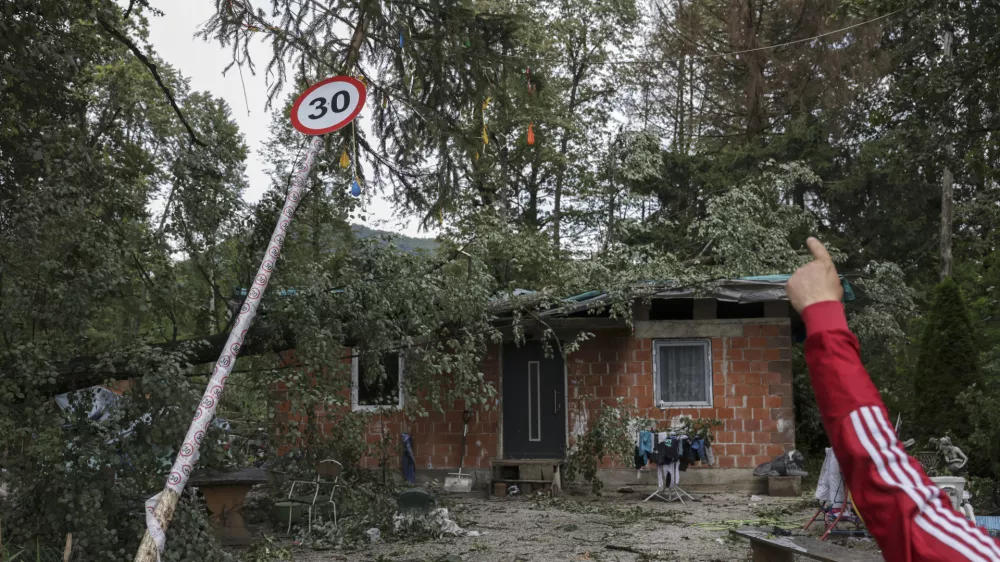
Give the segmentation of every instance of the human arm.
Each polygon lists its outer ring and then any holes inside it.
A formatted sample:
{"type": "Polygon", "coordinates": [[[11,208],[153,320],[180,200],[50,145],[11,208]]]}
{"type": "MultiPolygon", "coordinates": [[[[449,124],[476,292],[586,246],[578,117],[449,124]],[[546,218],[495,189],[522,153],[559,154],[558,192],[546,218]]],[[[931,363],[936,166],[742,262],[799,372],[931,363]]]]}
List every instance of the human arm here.
{"type": "Polygon", "coordinates": [[[801,314],[807,328],[806,359],[823,423],[850,491],[869,531],[881,548],[885,559],[892,562],[957,561],[1000,561],[1000,548],[994,540],[952,509],[948,496],[930,481],[916,460],[906,454],[888,420],[886,409],[877,390],[861,363],[858,341],[848,328],[841,299],[842,289],[830,256],[818,241],[810,238],[809,245],[816,259],[802,267],[789,281],[787,289],[792,304],[801,314]]]}

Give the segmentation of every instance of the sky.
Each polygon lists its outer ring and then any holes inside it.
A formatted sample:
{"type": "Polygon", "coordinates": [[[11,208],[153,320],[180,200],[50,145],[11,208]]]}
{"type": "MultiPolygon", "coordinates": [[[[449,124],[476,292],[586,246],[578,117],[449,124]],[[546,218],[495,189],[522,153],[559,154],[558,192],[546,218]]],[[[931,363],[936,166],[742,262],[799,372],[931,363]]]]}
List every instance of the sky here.
{"type": "MultiPolygon", "coordinates": [[[[212,14],[215,4],[210,0],[172,0],[155,5],[165,13],[162,17],[150,16],[150,42],[157,54],[187,77],[194,91],[206,91],[226,101],[251,151],[247,164],[248,188],[243,197],[249,202],[256,202],[268,186],[270,180],[265,173],[266,164],[260,154],[267,137],[272,117],[271,112],[265,110],[267,87],[262,71],[270,59],[270,47],[264,43],[264,34],[259,34],[261,39],[252,45],[250,51],[258,70],[256,77],[244,66],[242,74],[246,87],[246,100],[238,69],[234,66],[224,77],[222,72],[232,59],[231,49],[193,37],[201,26],[212,14]]],[[[367,204],[368,226],[412,236],[428,237],[429,233],[418,231],[416,220],[396,215],[387,199],[380,194],[374,194],[367,204]]]]}

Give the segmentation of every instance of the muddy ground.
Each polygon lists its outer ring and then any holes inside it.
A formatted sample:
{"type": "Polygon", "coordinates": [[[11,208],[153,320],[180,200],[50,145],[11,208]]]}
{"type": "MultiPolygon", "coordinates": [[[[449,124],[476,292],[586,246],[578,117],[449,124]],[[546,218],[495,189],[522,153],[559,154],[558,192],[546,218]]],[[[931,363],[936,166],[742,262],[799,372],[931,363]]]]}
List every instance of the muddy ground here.
{"type": "MultiPolygon", "coordinates": [[[[450,495],[443,502],[450,510],[452,519],[465,529],[479,531],[480,537],[449,537],[425,542],[376,544],[370,550],[353,552],[295,549],[292,559],[307,562],[350,561],[397,562],[444,562],[473,561],[496,562],[604,561],[624,562],[680,560],[710,562],[751,560],[747,541],[730,539],[728,529],[753,524],[781,525],[799,529],[816,512],[810,499],[756,497],[734,494],[695,494],[696,501],[663,503],[655,500],[643,503],[644,493],[616,493],[612,491],[600,496],[575,496],[494,499],[478,495],[450,495]]],[[[835,539],[844,546],[878,552],[871,539],[835,539]]],[[[820,531],[815,524],[810,531],[820,531]]]]}

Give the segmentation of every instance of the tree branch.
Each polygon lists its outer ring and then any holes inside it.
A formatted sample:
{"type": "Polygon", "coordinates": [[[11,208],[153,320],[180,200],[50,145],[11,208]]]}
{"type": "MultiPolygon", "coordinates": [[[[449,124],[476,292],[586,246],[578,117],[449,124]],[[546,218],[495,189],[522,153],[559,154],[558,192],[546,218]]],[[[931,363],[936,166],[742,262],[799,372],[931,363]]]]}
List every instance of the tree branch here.
{"type": "Polygon", "coordinates": [[[175,113],[187,131],[193,143],[203,147],[209,147],[205,143],[200,140],[191,126],[186,119],[176,101],[171,90],[167,87],[159,73],[157,66],[139,50],[138,46],[120,31],[108,24],[102,17],[96,18],[105,31],[129,49],[149,71],[169,102],[175,113]]]}

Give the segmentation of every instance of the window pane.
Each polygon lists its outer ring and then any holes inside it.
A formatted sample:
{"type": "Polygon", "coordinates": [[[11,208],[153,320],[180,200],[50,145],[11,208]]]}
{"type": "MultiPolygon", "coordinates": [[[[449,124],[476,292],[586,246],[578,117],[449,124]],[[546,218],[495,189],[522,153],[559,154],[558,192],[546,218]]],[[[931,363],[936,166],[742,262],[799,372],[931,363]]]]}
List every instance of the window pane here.
{"type": "Polygon", "coordinates": [[[385,354],[382,359],[385,375],[383,376],[377,375],[366,369],[366,361],[360,358],[358,366],[358,405],[397,405],[399,401],[399,354],[385,354]]]}
{"type": "Polygon", "coordinates": [[[659,355],[659,398],[661,402],[676,403],[708,402],[706,378],[708,374],[706,362],[706,348],[702,345],[682,345],[670,346],[664,345],[658,347],[659,355]]]}

